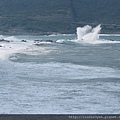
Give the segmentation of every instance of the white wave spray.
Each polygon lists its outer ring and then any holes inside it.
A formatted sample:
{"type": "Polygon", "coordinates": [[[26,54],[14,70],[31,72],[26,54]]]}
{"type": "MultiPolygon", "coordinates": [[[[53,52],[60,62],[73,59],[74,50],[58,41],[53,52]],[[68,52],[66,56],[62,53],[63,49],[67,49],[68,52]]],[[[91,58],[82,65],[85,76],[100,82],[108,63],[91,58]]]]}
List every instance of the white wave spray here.
{"type": "Polygon", "coordinates": [[[95,42],[93,41],[99,40],[99,34],[101,30],[101,25],[99,25],[93,28],[91,26],[87,25],[83,27],[78,27],[77,30],[77,39],[81,41],[90,42],[95,42]]]}

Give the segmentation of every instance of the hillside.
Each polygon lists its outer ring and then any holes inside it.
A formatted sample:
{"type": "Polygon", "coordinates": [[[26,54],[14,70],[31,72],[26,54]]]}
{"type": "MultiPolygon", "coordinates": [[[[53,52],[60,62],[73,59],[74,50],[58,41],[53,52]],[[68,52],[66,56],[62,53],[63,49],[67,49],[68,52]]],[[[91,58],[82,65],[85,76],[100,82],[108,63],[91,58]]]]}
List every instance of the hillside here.
{"type": "Polygon", "coordinates": [[[13,0],[0,0],[0,34],[45,34],[49,34],[53,32],[68,33],[75,33],[75,30],[77,26],[82,26],[88,24],[94,26],[98,24],[102,24],[103,30],[102,28],[102,32],[107,33],[120,33],[120,4],[120,0],[63,0],[13,0]]]}

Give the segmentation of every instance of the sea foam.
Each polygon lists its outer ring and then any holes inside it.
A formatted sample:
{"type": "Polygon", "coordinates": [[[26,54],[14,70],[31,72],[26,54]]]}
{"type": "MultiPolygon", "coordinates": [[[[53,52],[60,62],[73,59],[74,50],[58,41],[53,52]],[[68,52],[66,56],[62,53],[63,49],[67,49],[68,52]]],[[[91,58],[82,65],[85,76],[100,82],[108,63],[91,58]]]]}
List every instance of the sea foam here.
{"type": "Polygon", "coordinates": [[[111,43],[111,44],[114,43],[120,43],[120,41],[114,41],[110,40],[100,39],[100,34],[102,27],[101,29],[101,25],[99,25],[93,28],[91,26],[87,25],[83,27],[77,27],[76,31],[77,30],[76,34],[77,32],[77,38],[76,42],[78,42],[82,43],[80,42],[94,44],[98,44],[111,43]]]}

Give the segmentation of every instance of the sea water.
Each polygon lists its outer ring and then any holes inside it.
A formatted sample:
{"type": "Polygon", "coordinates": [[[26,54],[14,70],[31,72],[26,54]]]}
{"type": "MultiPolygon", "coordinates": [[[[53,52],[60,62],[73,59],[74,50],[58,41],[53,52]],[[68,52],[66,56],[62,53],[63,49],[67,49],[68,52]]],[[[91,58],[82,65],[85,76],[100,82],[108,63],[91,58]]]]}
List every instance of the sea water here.
{"type": "Polygon", "coordinates": [[[0,43],[1,47],[0,48],[0,113],[2,114],[6,113],[7,114],[46,114],[58,114],[62,113],[65,114],[69,113],[78,114],[83,113],[87,114],[96,113],[109,113],[111,114],[116,113],[120,113],[120,35],[100,35],[99,39],[95,40],[85,41],[77,39],[77,35],[60,35],[40,36],[5,36],[1,36],[1,39],[9,40],[9,42],[4,41],[0,43]],[[43,40],[37,43],[36,44],[34,40],[43,40]],[[23,38],[27,42],[22,42],[23,38]],[[52,40],[52,42],[47,42],[47,40],[52,40]]]}

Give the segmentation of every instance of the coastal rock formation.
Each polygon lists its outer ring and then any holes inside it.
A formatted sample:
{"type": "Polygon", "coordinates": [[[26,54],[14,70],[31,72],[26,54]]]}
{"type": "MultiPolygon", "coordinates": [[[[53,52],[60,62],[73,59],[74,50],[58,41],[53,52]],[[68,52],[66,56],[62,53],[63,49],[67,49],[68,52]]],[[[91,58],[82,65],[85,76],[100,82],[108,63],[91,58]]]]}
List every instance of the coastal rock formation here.
{"type": "Polygon", "coordinates": [[[11,42],[8,40],[0,39],[0,42],[11,42]]]}
{"type": "Polygon", "coordinates": [[[42,45],[46,45],[55,41],[51,40],[34,40],[34,45],[41,46],[42,45]]]}
{"type": "Polygon", "coordinates": [[[21,42],[28,42],[25,40],[21,40],[21,42]]]}
{"type": "Polygon", "coordinates": [[[34,43],[38,43],[47,42],[53,42],[53,40],[34,40],[34,43]]]}

